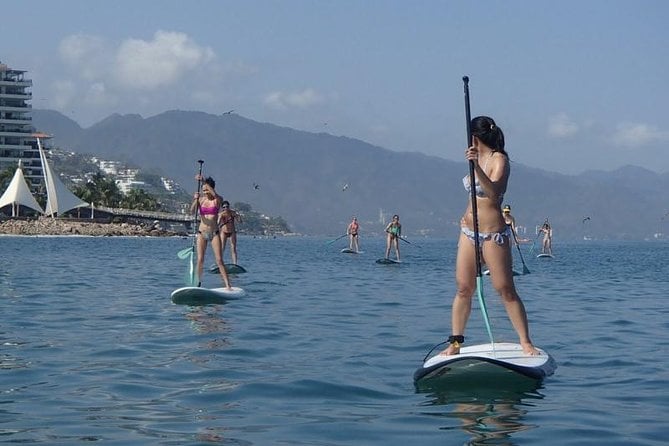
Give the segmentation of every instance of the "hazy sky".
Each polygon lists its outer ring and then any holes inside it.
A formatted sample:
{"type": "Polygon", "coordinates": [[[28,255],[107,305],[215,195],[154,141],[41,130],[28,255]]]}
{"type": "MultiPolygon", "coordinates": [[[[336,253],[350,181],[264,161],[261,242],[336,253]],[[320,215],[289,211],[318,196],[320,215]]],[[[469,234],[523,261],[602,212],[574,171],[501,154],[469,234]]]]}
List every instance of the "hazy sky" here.
{"type": "Polygon", "coordinates": [[[57,109],[86,127],[113,113],[139,113],[146,118],[170,109],[195,110],[218,114],[231,110],[250,119],[304,130],[353,137],[393,150],[422,152],[454,160],[464,160],[465,132],[462,75],[469,75],[473,115],[485,114],[494,117],[506,133],[507,148],[514,162],[561,173],[578,173],[590,169],[611,170],[630,163],[662,173],[669,171],[669,3],[665,0],[465,1],[285,0],[281,1],[65,0],[23,0],[2,3],[0,60],[12,68],[27,70],[33,81],[33,108],[57,109]]]}

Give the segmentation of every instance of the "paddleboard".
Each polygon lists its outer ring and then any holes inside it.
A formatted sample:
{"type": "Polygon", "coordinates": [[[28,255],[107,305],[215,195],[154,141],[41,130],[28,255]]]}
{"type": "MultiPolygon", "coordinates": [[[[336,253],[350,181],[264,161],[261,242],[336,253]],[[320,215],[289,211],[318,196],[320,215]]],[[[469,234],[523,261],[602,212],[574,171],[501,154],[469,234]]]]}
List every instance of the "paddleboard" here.
{"type": "Polygon", "coordinates": [[[341,253],[348,253],[353,254],[357,254],[360,252],[347,248],[345,248],[341,250],[341,253]]]}
{"type": "MultiPolygon", "coordinates": [[[[512,270],[513,274],[513,276],[518,276],[522,275],[522,273],[515,270],[512,270]]],[[[482,272],[483,275],[490,275],[490,271],[487,269],[482,272]]]]}
{"type": "Polygon", "coordinates": [[[377,259],[376,262],[378,264],[399,264],[402,262],[397,260],[391,259],[379,258],[381,259],[377,259]]]}
{"type": "MultiPolygon", "coordinates": [[[[241,266],[236,264],[229,263],[224,265],[227,273],[230,274],[240,274],[245,273],[248,271],[246,269],[241,266]]],[[[212,273],[218,274],[219,270],[218,266],[214,264],[210,267],[209,271],[212,273]]]]}
{"type": "Polygon", "coordinates": [[[553,358],[546,352],[538,347],[540,355],[532,356],[524,354],[520,344],[510,343],[494,343],[495,349],[493,354],[492,343],[462,347],[458,355],[435,355],[425,361],[422,367],[416,370],[414,374],[414,381],[438,378],[451,378],[466,374],[486,375],[493,379],[498,375],[512,373],[516,373],[534,379],[542,379],[553,374],[557,366],[553,358]]]}
{"type": "Polygon", "coordinates": [[[554,256],[550,254],[544,253],[537,255],[537,258],[554,258],[554,256]]]}
{"type": "Polygon", "coordinates": [[[245,295],[245,291],[241,288],[232,286],[230,291],[225,288],[211,288],[211,289],[200,287],[183,287],[172,291],[171,296],[172,302],[176,304],[195,305],[201,305],[215,303],[222,303],[239,298],[245,295]]]}

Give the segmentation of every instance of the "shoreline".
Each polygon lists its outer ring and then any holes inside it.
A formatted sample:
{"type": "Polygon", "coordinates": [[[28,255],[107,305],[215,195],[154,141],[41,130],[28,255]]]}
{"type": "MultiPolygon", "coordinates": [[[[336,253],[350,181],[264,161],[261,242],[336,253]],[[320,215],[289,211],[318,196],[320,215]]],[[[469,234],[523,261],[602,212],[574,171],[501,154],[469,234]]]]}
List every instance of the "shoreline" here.
{"type": "Polygon", "coordinates": [[[57,219],[46,217],[41,217],[35,220],[8,219],[0,222],[0,235],[48,236],[97,236],[101,237],[118,236],[139,236],[164,237],[185,236],[186,232],[176,232],[163,229],[158,224],[148,224],[144,225],[125,223],[108,223],[73,221],[65,219],[57,219]]]}

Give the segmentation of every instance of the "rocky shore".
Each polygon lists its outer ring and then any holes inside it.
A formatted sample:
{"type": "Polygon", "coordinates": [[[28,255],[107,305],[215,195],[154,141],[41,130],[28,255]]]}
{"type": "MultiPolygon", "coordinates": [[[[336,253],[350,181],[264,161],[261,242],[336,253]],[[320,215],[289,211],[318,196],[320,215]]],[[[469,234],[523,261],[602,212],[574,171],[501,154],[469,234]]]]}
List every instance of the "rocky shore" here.
{"type": "Polygon", "coordinates": [[[185,235],[185,233],[179,233],[161,228],[159,224],[151,224],[143,225],[124,223],[110,223],[88,222],[78,220],[56,219],[45,217],[41,217],[35,220],[26,220],[10,219],[0,222],[0,234],[17,235],[70,235],[93,236],[141,236],[164,237],[185,235]]]}

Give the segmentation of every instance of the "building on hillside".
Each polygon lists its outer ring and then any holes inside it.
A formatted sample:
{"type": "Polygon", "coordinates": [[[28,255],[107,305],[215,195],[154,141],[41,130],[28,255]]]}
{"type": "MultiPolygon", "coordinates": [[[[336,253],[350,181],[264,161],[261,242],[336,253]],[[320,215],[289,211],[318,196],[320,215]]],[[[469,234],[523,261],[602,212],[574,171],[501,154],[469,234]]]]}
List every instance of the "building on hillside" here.
{"type": "Polygon", "coordinates": [[[42,166],[36,140],[33,134],[35,130],[32,124],[31,112],[32,108],[30,102],[32,98],[32,81],[26,77],[26,71],[12,69],[0,61],[0,171],[8,168],[15,169],[18,165],[19,160],[22,160],[24,176],[32,192],[38,192],[43,182],[43,175],[42,166]]]}

